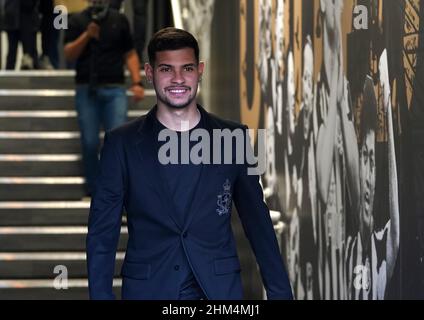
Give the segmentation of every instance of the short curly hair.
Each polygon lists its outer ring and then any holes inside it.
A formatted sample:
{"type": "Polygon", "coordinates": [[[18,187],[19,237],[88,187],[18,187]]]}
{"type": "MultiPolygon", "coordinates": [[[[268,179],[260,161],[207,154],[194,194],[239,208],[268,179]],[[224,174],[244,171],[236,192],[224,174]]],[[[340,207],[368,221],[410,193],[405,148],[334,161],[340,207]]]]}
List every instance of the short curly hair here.
{"type": "Polygon", "coordinates": [[[154,66],[156,59],[156,53],[162,51],[183,49],[184,48],[191,48],[194,50],[197,63],[199,63],[199,46],[197,41],[194,36],[190,33],[184,30],[172,27],[167,27],[156,32],[151,39],[148,46],[148,51],[149,61],[150,65],[154,66]]]}

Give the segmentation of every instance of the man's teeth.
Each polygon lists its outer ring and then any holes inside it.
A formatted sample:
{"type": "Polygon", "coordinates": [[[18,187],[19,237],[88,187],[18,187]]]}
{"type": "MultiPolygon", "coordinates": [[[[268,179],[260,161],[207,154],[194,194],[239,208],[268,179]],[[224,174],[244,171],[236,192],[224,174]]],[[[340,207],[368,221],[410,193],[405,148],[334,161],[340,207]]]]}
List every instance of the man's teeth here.
{"type": "Polygon", "coordinates": [[[182,93],[186,92],[185,88],[184,90],[170,90],[171,93],[182,93]]]}

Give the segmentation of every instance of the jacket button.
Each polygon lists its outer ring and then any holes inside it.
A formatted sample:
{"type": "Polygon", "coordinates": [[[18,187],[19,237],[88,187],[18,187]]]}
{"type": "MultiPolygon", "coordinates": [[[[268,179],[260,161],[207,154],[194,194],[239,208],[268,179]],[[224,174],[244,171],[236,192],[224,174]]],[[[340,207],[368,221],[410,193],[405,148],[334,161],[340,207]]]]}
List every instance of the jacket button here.
{"type": "Polygon", "coordinates": [[[183,234],[183,238],[186,238],[188,234],[186,230],[183,234]]]}
{"type": "Polygon", "coordinates": [[[180,267],[179,265],[175,265],[174,268],[175,271],[178,271],[180,267]]]}

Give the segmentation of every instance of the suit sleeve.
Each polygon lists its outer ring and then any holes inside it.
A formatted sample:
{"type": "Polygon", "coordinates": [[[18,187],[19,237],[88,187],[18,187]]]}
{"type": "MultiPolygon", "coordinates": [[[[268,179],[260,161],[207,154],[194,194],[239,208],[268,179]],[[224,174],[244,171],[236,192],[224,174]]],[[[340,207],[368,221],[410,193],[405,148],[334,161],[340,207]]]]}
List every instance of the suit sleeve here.
{"type": "Polygon", "coordinates": [[[88,274],[90,299],[115,299],[112,289],[115,265],[115,259],[120,233],[123,207],[124,189],[124,181],[123,172],[117,151],[119,141],[111,135],[107,133],[105,136],[104,146],[102,150],[99,171],[97,176],[95,192],[92,199],[88,224],[88,233],[86,241],[88,274]]]}
{"type": "Polygon", "coordinates": [[[244,230],[253,250],[260,269],[261,276],[267,293],[268,300],[279,299],[293,299],[291,286],[289,280],[279,249],[268,207],[263,200],[263,193],[262,188],[259,182],[259,175],[248,175],[248,165],[244,164],[239,167],[238,176],[234,186],[234,202],[244,230]]]}

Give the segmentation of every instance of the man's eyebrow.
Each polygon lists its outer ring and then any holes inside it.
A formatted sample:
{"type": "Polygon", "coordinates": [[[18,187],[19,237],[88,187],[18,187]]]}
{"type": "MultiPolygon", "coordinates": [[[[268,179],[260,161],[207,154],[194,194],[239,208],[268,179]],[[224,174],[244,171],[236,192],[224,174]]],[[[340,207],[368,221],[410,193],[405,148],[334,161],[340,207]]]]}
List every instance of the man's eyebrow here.
{"type": "MultiPolygon", "coordinates": [[[[159,64],[158,67],[171,67],[169,68],[175,67],[175,66],[167,64],[161,63],[163,64],[159,64]]],[[[181,67],[194,67],[198,64],[192,63],[188,63],[190,64],[185,64],[181,67]]]]}

